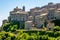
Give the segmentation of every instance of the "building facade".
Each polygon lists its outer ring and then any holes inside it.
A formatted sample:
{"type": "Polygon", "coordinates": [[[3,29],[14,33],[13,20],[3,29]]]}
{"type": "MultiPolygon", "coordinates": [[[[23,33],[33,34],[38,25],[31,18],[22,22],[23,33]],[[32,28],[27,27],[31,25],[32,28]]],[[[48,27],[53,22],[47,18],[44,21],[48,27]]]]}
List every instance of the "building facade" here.
{"type": "Polygon", "coordinates": [[[33,23],[35,27],[36,26],[38,28],[43,27],[42,24],[43,26],[45,21],[46,21],[50,22],[48,21],[55,19],[59,19],[60,20],[59,16],[60,18],[60,3],[55,4],[53,3],[49,3],[46,5],[41,7],[37,7],[30,9],[29,13],[28,11],[25,11],[25,7],[24,5],[22,9],[17,7],[12,10],[14,11],[10,11],[10,16],[9,14],[8,20],[11,21],[15,20],[20,22],[20,26],[21,24],[21,22],[25,22],[25,29],[29,28],[33,28],[30,26],[33,26],[33,23]]]}

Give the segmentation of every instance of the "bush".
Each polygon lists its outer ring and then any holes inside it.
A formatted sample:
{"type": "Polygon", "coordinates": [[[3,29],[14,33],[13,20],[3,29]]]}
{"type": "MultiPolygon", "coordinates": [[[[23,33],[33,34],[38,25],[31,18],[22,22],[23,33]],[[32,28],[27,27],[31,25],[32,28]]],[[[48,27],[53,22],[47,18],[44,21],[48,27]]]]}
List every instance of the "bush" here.
{"type": "Polygon", "coordinates": [[[60,31],[60,27],[59,26],[55,26],[54,29],[56,31],[60,31]]]}

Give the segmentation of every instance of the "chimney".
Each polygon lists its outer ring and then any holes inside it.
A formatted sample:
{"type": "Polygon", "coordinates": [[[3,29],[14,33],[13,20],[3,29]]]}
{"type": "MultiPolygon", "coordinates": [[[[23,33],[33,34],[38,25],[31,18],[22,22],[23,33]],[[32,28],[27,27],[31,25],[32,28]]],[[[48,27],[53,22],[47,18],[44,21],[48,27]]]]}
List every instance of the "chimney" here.
{"type": "Polygon", "coordinates": [[[22,10],[25,11],[25,7],[24,5],[22,10]]]}

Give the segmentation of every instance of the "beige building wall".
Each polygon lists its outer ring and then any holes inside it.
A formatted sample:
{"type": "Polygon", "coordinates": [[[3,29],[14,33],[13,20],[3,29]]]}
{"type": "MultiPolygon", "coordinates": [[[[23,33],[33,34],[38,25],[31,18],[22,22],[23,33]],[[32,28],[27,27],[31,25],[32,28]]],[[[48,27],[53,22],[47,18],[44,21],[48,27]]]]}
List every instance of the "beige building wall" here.
{"type": "Polygon", "coordinates": [[[35,23],[36,27],[40,28],[40,27],[44,26],[44,24],[46,17],[47,13],[43,14],[42,14],[35,17],[35,23]]]}
{"type": "Polygon", "coordinates": [[[32,21],[26,21],[25,24],[25,29],[27,30],[32,29],[32,25],[33,25],[32,21]]]}
{"type": "Polygon", "coordinates": [[[22,12],[18,11],[16,12],[14,14],[14,12],[10,14],[11,22],[12,20],[23,21],[27,21],[28,15],[28,13],[27,12],[23,12],[22,10],[22,12]]]}
{"type": "Polygon", "coordinates": [[[28,20],[30,21],[33,21],[33,16],[28,16],[28,20]]]}

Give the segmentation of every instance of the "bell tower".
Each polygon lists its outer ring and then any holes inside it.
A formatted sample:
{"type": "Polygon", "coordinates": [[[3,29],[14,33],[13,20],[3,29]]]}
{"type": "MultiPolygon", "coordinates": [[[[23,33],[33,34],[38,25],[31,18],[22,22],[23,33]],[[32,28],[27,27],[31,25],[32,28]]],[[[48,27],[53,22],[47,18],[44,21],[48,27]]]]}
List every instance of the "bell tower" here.
{"type": "Polygon", "coordinates": [[[25,7],[24,5],[22,10],[25,11],[25,7]]]}

